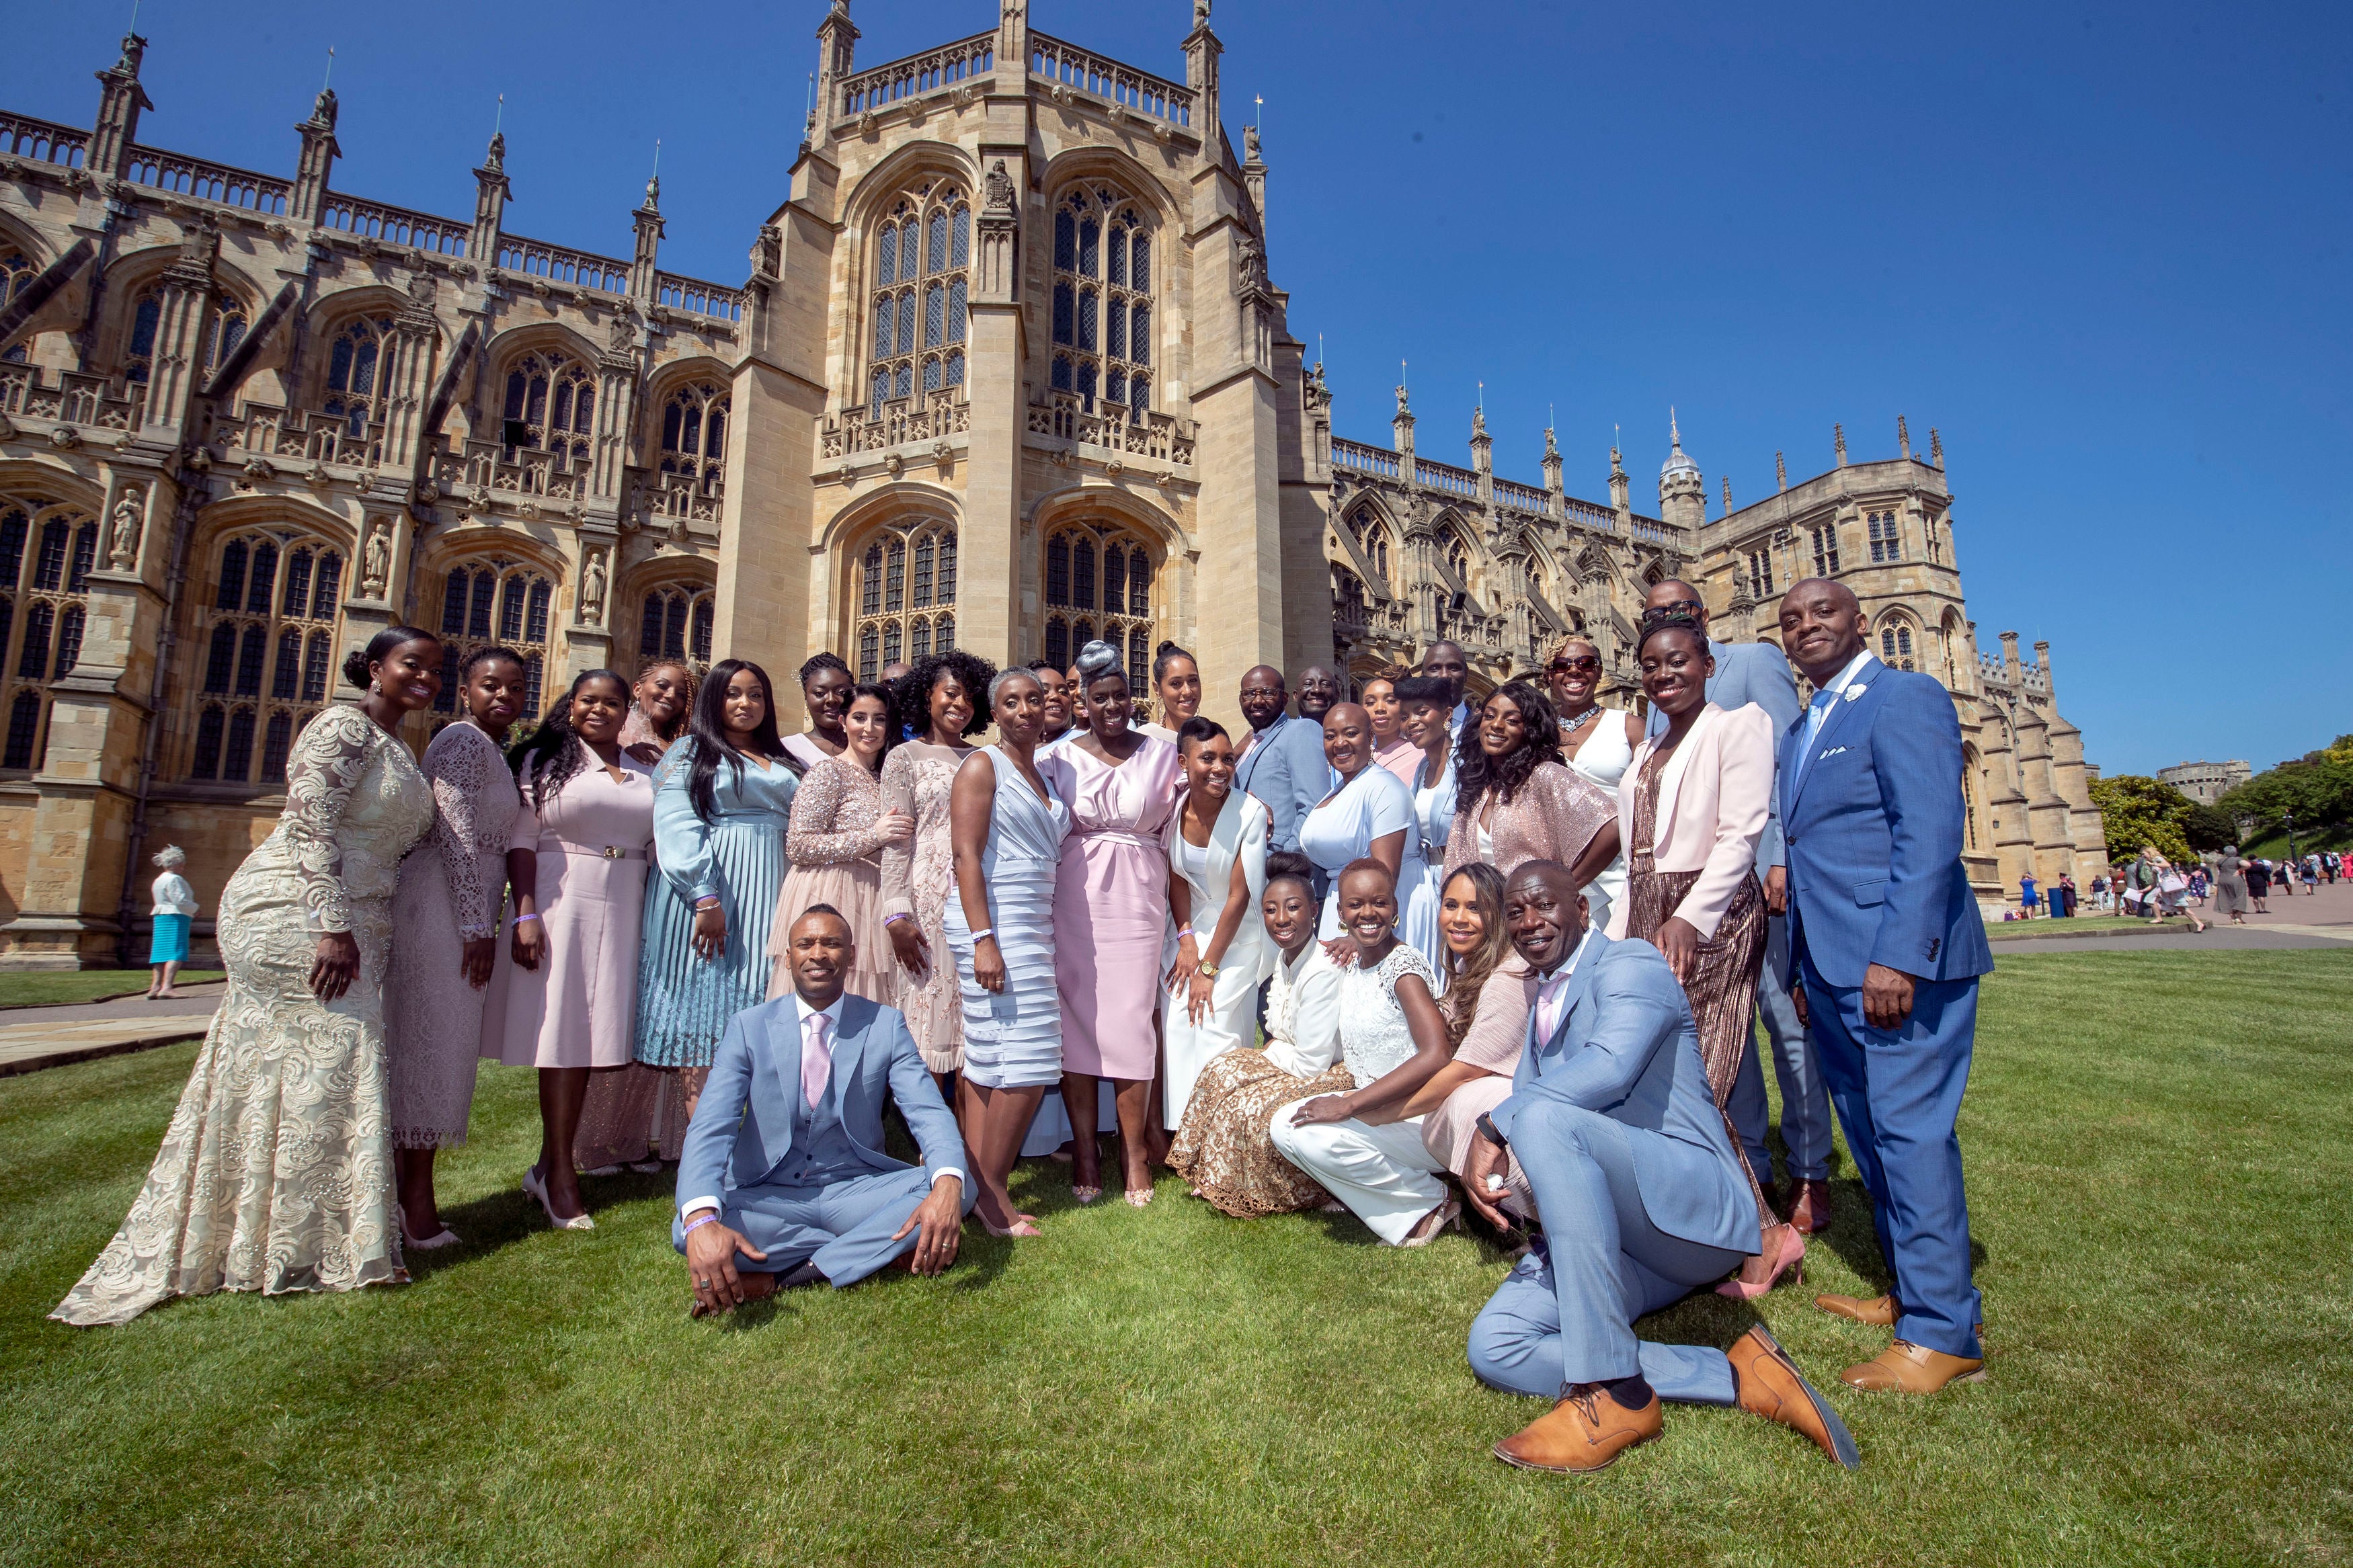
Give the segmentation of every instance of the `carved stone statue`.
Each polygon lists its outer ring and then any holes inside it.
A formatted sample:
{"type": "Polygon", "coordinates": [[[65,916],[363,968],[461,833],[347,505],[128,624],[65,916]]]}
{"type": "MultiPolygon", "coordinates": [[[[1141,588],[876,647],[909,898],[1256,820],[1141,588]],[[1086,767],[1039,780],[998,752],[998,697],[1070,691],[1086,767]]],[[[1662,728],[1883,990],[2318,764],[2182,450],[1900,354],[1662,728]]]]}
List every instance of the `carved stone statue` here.
{"type": "Polygon", "coordinates": [[[1398,415],[1403,416],[1409,413],[1408,399],[1408,388],[1400,383],[1395,389],[1398,415]]]}
{"type": "Polygon", "coordinates": [[[590,553],[584,575],[582,595],[582,615],[584,620],[594,622],[602,618],[607,584],[607,577],[602,550],[590,553]]]}
{"type": "Polygon", "coordinates": [[[124,490],[113,511],[110,559],[111,567],[119,572],[129,572],[135,567],[141,530],[142,492],[135,487],[124,490]]]}
{"type": "Polygon", "coordinates": [[[1243,289],[1264,288],[1267,282],[1265,256],[1262,247],[1251,237],[1246,236],[1241,239],[1240,250],[1240,276],[1243,289]]]}
{"type": "Polygon", "coordinates": [[[1195,0],[1194,12],[1196,27],[1206,26],[1209,21],[1211,7],[1210,0],[1195,0]]]}
{"type": "Polygon", "coordinates": [[[763,225],[759,231],[752,255],[754,269],[764,276],[774,278],[781,275],[782,262],[782,231],[775,225],[763,225]]]}
{"type": "Polygon", "coordinates": [[[634,323],[626,312],[617,312],[611,324],[608,335],[608,346],[614,353],[626,353],[634,348],[636,341],[634,323]]]}
{"type": "Polygon", "coordinates": [[[984,179],[984,193],[985,209],[991,214],[1011,214],[1017,205],[1015,186],[1003,159],[997,159],[984,179]]]}
{"type": "Polygon", "coordinates": [[[1255,162],[1261,161],[1260,132],[1259,126],[1245,126],[1245,161],[1255,162]]]}
{"type": "Polygon", "coordinates": [[[364,550],[361,590],[362,597],[381,600],[384,596],[389,573],[391,550],[388,530],[380,521],[372,530],[364,550]]]}

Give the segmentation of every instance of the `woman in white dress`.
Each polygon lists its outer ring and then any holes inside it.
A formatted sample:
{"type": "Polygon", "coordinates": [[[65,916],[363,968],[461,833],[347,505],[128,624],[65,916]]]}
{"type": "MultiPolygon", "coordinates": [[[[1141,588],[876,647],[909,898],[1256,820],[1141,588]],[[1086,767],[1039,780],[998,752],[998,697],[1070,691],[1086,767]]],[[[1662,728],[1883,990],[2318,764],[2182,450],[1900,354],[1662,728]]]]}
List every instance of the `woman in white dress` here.
{"type": "Polygon", "coordinates": [[[1407,781],[1412,792],[1419,853],[1407,860],[1400,884],[1400,934],[1421,954],[1442,981],[1446,972],[1444,942],[1439,927],[1448,845],[1457,805],[1458,779],[1449,721],[1453,701],[1451,683],[1440,678],[1412,676],[1396,681],[1402,733],[1411,744],[1415,766],[1407,781]]]}
{"type": "Polygon", "coordinates": [[[1328,710],[1324,720],[1325,758],[1340,781],[1301,821],[1298,847],[1332,879],[1324,901],[1318,939],[1330,942],[1344,937],[1336,874],[1356,860],[1367,858],[1379,861],[1389,872],[1393,898],[1407,862],[1419,858],[1413,795],[1396,774],[1374,763],[1369,715],[1360,704],[1340,703],[1328,710]]]}
{"type": "Polygon", "coordinates": [[[1276,1110],[1271,1127],[1276,1150],[1325,1187],[1389,1246],[1424,1246],[1457,1216],[1460,1207],[1435,1175],[1444,1167],[1424,1144],[1421,1118],[1401,1115],[1408,1101],[1447,1063],[1452,1051],[1447,1024],[1435,998],[1436,975],[1416,950],[1397,939],[1395,889],[1386,867],[1367,858],[1345,868],[1336,882],[1347,929],[1356,944],[1359,963],[1341,974],[1341,1048],[1354,1085],[1349,1091],[1297,1101],[1276,1110]]]}
{"type": "Polygon", "coordinates": [[[172,1297],[235,1291],[344,1290],[407,1279],[396,1224],[381,995],[394,936],[393,904],[400,859],[432,826],[433,793],[396,727],[438,695],[443,647],[430,632],[396,626],[346,657],[343,677],[365,692],[355,704],[330,703],[300,732],[289,759],[285,807],[272,834],[246,858],[222,894],[216,929],[228,984],[145,1182],[116,1235],[51,1316],[77,1327],[120,1323],[172,1297]]]}
{"type": "MultiPolygon", "coordinates": [[[[1583,634],[1570,634],[1556,644],[1546,668],[1546,681],[1557,712],[1561,752],[1571,769],[1615,799],[1620,783],[1643,737],[1643,721],[1632,712],[1602,707],[1599,700],[1602,665],[1598,647],[1583,634]]],[[[1606,928],[1611,908],[1624,898],[1627,871],[1621,846],[1619,855],[1588,884],[1588,923],[1597,929],[1606,928]]]]}
{"type": "Polygon", "coordinates": [[[1178,745],[1187,787],[1163,837],[1172,870],[1167,899],[1177,930],[1177,954],[1167,974],[1165,1015],[1164,1125],[1172,1132],[1181,1125],[1198,1075],[1212,1058],[1255,1039],[1257,991],[1272,965],[1261,911],[1271,813],[1256,797],[1232,788],[1235,763],[1232,738],[1216,721],[1194,716],[1180,731],[1178,745]]]}

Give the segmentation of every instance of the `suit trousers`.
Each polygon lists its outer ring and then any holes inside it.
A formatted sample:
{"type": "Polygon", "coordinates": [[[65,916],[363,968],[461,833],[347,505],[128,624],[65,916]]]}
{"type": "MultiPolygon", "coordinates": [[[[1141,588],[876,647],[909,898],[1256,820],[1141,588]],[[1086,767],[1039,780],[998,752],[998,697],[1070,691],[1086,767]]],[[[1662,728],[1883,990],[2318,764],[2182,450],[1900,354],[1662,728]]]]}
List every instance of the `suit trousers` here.
{"type": "Polygon", "coordinates": [[[1803,963],[1812,1039],[1860,1175],[1873,1204],[1873,1223],[1900,1309],[1894,1337],[1947,1354],[1975,1358],[1981,1354],[1975,1326],[1982,1321],[1982,1300],[1971,1279],[1970,1238],[1957,1121],[1973,1053],[1978,981],[1915,982],[1913,1010],[1899,1030],[1873,1028],[1863,1018],[1862,989],[1832,987],[1806,956],[1803,963]]]}
{"type": "Polygon", "coordinates": [[[1269,1128],[1274,1147],[1285,1159],[1320,1183],[1388,1245],[1399,1245],[1421,1219],[1444,1200],[1446,1191],[1434,1173],[1443,1167],[1423,1144],[1421,1117],[1377,1126],[1354,1120],[1301,1127],[1292,1125],[1291,1117],[1300,1100],[1277,1109],[1269,1128]]]}
{"type": "Polygon", "coordinates": [[[1563,1101],[1538,1100],[1517,1111],[1512,1148],[1536,1198],[1546,1231],[1474,1320],[1467,1352],[1473,1373],[1495,1388],[1551,1398],[1568,1384],[1618,1380],[1640,1373],[1665,1400],[1729,1405],[1735,1401],[1736,1382],[1726,1355],[1716,1348],[1639,1342],[1630,1324],[1738,1268],[1744,1254],[1666,1235],[1651,1223],[1641,1196],[1633,1160],[1633,1140],[1662,1136],[1563,1101]]]}
{"type": "MultiPolygon", "coordinates": [[[[1788,936],[1787,916],[1769,916],[1764,970],[1757,992],[1757,1011],[1769,1042],[1781,1098],[1781,1130],[1787,1150],[1787,1174],[1792,1180],[1827,1180],[1832,1142],[1831,1113],[1828,1089],[1805,1027],[1799,1023],[1793,1001],[1776,978],[1788,972],[1788,936]]],[[[1758,1051],[1746,1052],[1726,1108],[1740,1137],[1749,1163],[1761,1184],[1771,1184],[1771,1163],[1766,1145],[1769,1111],[1758,1051]]]]}
{"type": "MultiPolygon", "coordinates": [[[[806,1260],[813,1263],[837,1289],[870,1276],[916,1247],[920,1231],[892,1239],[927,1195],[932,1184],[923,1167],[850,1177],[823,1185],[765,1185],[731,1190],[723,1195],[722,1221],[768,1256],[760,1262],[737,1255],[738,1271],[785,1273],[806,1260]]],[[[968,1214],[978,1194],[976,1184],[963,1184],[963,1208],[968,1214]]],[[[682,1254],[685,1247],[683,1221],[673,1219],[673,1245],[682,1254]]]]}

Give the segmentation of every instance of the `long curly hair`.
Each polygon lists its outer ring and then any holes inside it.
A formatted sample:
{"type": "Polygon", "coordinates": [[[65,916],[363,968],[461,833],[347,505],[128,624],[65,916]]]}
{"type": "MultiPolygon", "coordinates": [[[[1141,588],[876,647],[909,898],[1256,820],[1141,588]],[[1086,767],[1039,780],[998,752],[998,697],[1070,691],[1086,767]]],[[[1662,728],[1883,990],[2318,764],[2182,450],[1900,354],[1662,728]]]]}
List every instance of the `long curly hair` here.
{"type": "Polygon", "coordinates": [[[1525,737],[1521,744],[1500,758],[1489,759],[1480,742],[1480,714],[1475,711],[1462,728],[1455,759],[1460,779],[1458,799],[1475,804],[1492,787],[1499,803],[1509,804],[1542,763],[1565,763],[1559,745],[1557,710],[1536,686],[1517,679],[1496,689],[1487,700],[1502,698],[1512,702],[1525,722],[1525,737]]]}
{"type": "Polygon", "coordinates": [[[586,747],[578,744],[571,713],[575,698],[586,684],[599,679],[609,681],[617,689],[625,711],[631,696],[630,686],[617,672],[602,668],[581,671],[531,732],[509,749],[508,762],[519,783],[528,778],[533,809],[539,810],[558,795],[585,764],[586,747]]]}
{"type": "Polygon", "coordinates": [[[689,729],[693,743],[687,790],[696,816],[707,824],[716,816],[715,783],[717,770],[723,759],[732,766],[733,780],[740,788],[744,765],[741,755],[728,739],[724,706],[730,683],[736,674],[749,671],[760,684],[765,710],[752,735],[750,749],[765,758],[782,762],[797,775],[803,771],[784,747],[778,732],[772,682],[763,668],[749,661],[730,658],[714,665],[696,693],[689,729]]]}
{"type": "Polygon", "coordinates": [[[1448,946],[1444,955],[1448,979],[1444,1005],[1451,1047],[1459,1048],[1475,1016],[1481,991],[1513,951],[1504,910],[1504,879],[1492,865],[1474,860],[1459,868],[1441,884],[1440,896],[1458,880],[1468,879],[1484,923],[1484,936],[1470,954],[1457,954],[1448,946]]]}
{"type": "Polygon", "coordinates": [[[930,700],[943,671],[954,674],[970,700],[974,714],[961,731],[965,737],[983,731],[990,721],[985,695],[998,671],[988,660],[961,649],[949,649],[916,661],[909,673],[892,685],[898,721],[918,739],[927,738],[931,730],[930,700]]]}

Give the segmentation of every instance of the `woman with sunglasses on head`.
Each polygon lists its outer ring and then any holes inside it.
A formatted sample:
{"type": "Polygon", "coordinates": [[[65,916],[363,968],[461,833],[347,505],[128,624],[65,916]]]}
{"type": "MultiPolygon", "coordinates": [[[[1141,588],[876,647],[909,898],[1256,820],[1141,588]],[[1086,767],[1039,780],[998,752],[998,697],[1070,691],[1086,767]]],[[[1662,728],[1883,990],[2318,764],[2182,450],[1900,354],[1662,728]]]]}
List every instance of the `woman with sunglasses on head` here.
{"type": "Polygon", "coordinates": [[[643,879],[646,905],[635,1006],[634,1051],[638,1062],[672,1073],[674,1099],[690,1119],[729,1018],[765,998],[772,963],[770,932],[787,865],[784,840],[799,781],[777,729],[772,683],[760,665],[729,658],[713,666],[697,694],[688,738],[668,753],[655,777],[653,821],[657,865],[643,879]]]}
{"type": "Polygon", "coordinates": [[[481,1055],[512,1066],[538,1068],[543,1139],[539,1158],[521,1184],[558,1229],[593,1229],[576,1179],[575,1140],[593,1068],[621,1069],[629,1062],[638,995],[640,938],[655,816],[653,771],[623,750],[618,739],[630,700],[629,686],[613,670],[584,670],[509,757],[522,798],[506,855],[513,912],[497,952],[484,1011],[481,1055]]]}
{"type": "MultiPolygon", "coordinates": [[[[1454,1056],[1406,1103],[1403,1115],[1422,1117],[1424,1148],[1459,1178],[1466,1177],[1480,1118],[1510,1097],[1528,1032],[1528,1022],[1537,987],[1536,978],[1512,945],[1504,905],[1505,883],[1491,866],[1472,862],[1447,878],[1440,919],[1446,949],[1447,991],[1443,1005],[1454,1056]]],[[[1535,1207],[1516,1164],[1508,1164],[1509,1196],[1492,1191],[1481,1194],[1490,1205],[1530,1218],[1535,1207]]]]}
{"type": "Polygon", "coordinates": [[[846,662],[829,651],[823,651],[806,660],[797,672],[808,717],[809,730],[781,741],[794,774],[804,774],[825,757],[839,755],[847,747],[846,711],[855,680],[846,662]]]}
{"type": "Polygon", "coordinates": [[[1139,1208],[1152,1201],[1153,1082],[1157,1076],[1155,1019],[1168,924],[1169,861],[1162,841],[1183,777],[1176,747],[1132,728],[1133,700],[1117,648],[1092,640],[1079,654],[1076,707],[1084,726],[1041,760],[1039,771],[1070,814],[1071,830],[1061,850],[1056,887],[1054,966],[1060,997],[1063,1101],[1072,1127],[1072,1192],[1082,1205],[1101,1195],[1098,1079],[1113,1079],[1127,1202],[1139,1208]]]}
{"type": "Polygon", "coordinates": [[[493,967],[507,881],[506,853],[521,799],[501,748],[523,706],[528,677],[522,656],[504,647],[484,647],[468,654],[457,671],[464,716],[442,728],[426,749],[421,769],[433,789],[436,817],[427,839],[401,861],[393,910],[397,936],[385,984],[385,1022],[396,1166],[406,1245],[427,1250],[459,1240],[440,1223],[433,1182],[437,1150],[464,1145],[477,1079],[486,990],[493,967]]]}
{"type": "Polygon", "coordinates": [[[347,655],[342,672],[363,694],[355,703],[331,703],[301,731],[289,757],[285,807],[272,834],[248,856],[224,890],[216,922],[227,984],[143,1185],[114,1237],[50,1317],[78,1327],[121,1323],[174,1296],[235,1291],[344,1290],[407,1279],[397,1226],[383,1030],[382,986],[394,941],[396,867],[433,824],[433,791],[396,730],[407,715],[428,707],[441,689],[442,644],[428,631],[395,626],[347,655]]]}
{"type": "Polygon", "coordinates": [[[1581,889],[1617,855],[1618,832],[1609,797],[1567,765],[1561,757],[1556,716],[1548,700],[1532,685],[1514,679],[1493,691],[1461,731],[1454,760],[1460,773],[1456,809],[1444,861],[1447,873],[1475,860],[1490,864],[1506,879],[1527,859],[1549,859],[1568,867],[1581,889]]]}
{"type": "Polygon", "coordinates": [[[896,1001],[919,1051],[960,1117],[964,1107],[950,1080],[963,1068],[963,1013],[956,975],[944,939],[944,920],[955,886],[950,813],[952,790],[958,769],[975,750],[968,741],[986,728],[985,696],[997,673],[990,663],[963,650],[946,650],[918,660],[894,689],[899,721],[916,735],[894,747],[883,763],[880,783],[885,808],[912,817],[914,826],[910,838],[884,843],[881,856],[881,920],[898,971],[896,1001]]]}
{"type": "MultiPolygon", "coordinates": [[[[1619,827],[1627,847],[1628,886],[1607,934],[1650,942],[1662,953],[1691,1004],[1708,1084],[1745,1170],[1750,1159],[1726,1108],[1752,1040],[1751,1022],[1767,933],[1764,892],[1754,869],[1757,845],[1766,827],[1777,765],[1772,720],[1753,701],[1726,711],[1705,700],[1705,682],[1715,668],[1703,623],[1685,610],[1647,612],[1637,653],[1644,691],[1666,721],[1662,733],[1641,743],[1619,790],[1619,827]]],[[[1770,1171],[1748,1171],[1762,1232],[1760,1249],[1720,1292],[1746,1299],[1762,1294],[1788,1268],[1802,1270],[1804,1237],[1772,1211],[1759,1185],[1770,1171]]]]}
{"type": "MultiPolygon", "coordinates": [[[[1556,710],[1562,754],[1568,766],[1614,800],[1620,781],[1644,732],[1643,720],[1634,712],[1604,707],[1599,700],[1602,665],[1598,644],[1582,633],[1572,633],[1556,643],[1546,667],[1546,684],[1556,710]]],[[[1624,896],[1625,870],[1622,848],[1586,888],[1588,924],[1606,929],[1612,906],[1624,896]]]]}
{"type": "Polygon", "coordinates": [[[1415,672],[1400,665],[1378,670],[1361,683],[1361,703],[1370,719],[1375,763],[1396,774],[1409,789],[1414,787],[1423,762],[1422,748],[1406,733],[1400,692],[1401,683],[1415,677],[1415,672]]]}
{"type": "MultiPolygon", "coordinates": [[[[854,686],[844,714],[848,746],[841,755],[826,759],[808,771],[793,797],[786,850],[789,865],[776,905],[769,949],[773,959],[785,959],[792,924],[811,906],[824,903],[836,910],[849,927],[853,946],[851,967],[844,977],[846,991],[886,1006],[895,1005],[898,990],[892,951],[882,927],[881,854],[888,847],[912,841],[915,825],[912,815],[885,806],[879,779],[887,756],[898,742],[900,724],[892,690],[877,683],[854,686]]],[[[772,998],[790,992],[796,984],[788,964],[778,961],[772,969],[767,991],[772,998]]]]}

